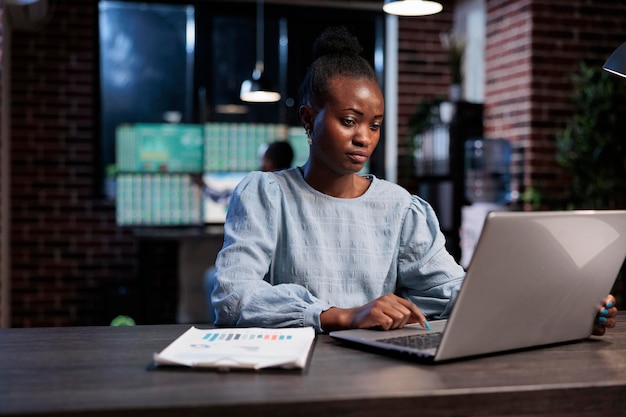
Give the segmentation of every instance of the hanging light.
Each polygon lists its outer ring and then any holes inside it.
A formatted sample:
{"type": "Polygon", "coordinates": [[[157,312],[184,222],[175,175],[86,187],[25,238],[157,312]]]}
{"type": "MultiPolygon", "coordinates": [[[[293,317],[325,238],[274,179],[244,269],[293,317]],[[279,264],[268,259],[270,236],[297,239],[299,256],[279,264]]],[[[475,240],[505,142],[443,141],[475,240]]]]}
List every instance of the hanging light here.
{"type": "Polygon", "coordinates": [[[435,14],[440,12],[443,8],[442,4],[434,1],[422,0],[384,0],[383,10],[387,13],[402,16],[422,16],[435,14]]]}
{"type": "Polygon", "coordinates": [[[257,59],[251,79],[244,80],[241,86],[240,95],[241,100],[247,102],[275,102],[280,100],[281,96],[273,87],[271,83],[264,74],[264,25],[263,4],[263,0],[257,0],[257,17],[256,22],[257,34],[256,39],[257,43],[256,47],[257,59]]]}
{"type": "Polygon", "coordinates": [[[624,77],[626,77],[626,41],[612,53],[603,65],[603,69],[614,74],[624,77]]]}

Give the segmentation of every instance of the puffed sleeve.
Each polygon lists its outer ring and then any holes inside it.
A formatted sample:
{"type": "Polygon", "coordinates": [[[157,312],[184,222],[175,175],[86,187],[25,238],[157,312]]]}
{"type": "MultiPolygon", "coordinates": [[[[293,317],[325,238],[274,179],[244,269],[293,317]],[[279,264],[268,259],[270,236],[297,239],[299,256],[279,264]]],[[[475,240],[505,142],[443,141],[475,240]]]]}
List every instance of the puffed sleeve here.
{"type": "Polygon", "coordinates": [[[216,260],[215,285],[211,297],[211,301],[216,314],[215,324],[226,326],[294,327],[305,326],[313,326],[320,332],[319,315],[327,306],[315,297],[303,286],[295,284],[283,284],[273,285],[263,279],[268,275],[276,249],[282,213],[282,202],[281,190],[272,173],[253,172],[244,178],[236,188],[230,202],[224,229],[225,235],[224,245],[216,260]]]}
{"type": "Polygon", "coordinates": [[[417,196],[412,196],[410,205],[405,218],[401,238],[398,265],[398,287],[403,297],[411,300],[420,308],[427,317],[436,318],[446,318],[450,313],[465,274],[464,270],[449,253],[445,247],[445,239],[441,231],[435,212],[429,204],[417,196]]]}

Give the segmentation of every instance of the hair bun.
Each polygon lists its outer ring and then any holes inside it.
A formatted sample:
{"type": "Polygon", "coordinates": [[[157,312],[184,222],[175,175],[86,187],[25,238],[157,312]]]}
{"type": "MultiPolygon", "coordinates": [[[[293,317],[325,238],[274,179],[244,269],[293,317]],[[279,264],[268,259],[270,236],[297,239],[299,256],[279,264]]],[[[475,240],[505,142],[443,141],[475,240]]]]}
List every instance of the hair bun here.
{"type": "Polygon", "coordinates": [[[352,35],[344,26],[328,28],[318,37],[313,46],[313,54],[315,59],[325,55],[337,54],[356,55],[360,55],[363,50],[357,38],[353,35],[352,35]]]}

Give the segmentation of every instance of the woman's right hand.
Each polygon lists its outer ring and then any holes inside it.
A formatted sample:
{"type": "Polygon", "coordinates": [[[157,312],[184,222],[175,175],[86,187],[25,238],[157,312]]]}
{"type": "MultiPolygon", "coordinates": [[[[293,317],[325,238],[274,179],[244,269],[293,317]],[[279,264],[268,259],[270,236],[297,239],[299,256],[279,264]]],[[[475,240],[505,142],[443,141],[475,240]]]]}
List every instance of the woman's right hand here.
{"type": "Polygon", "coordinates": [[[426,318],[419,308],[410,301],[391,293],[389,293],[378,298],[360,307],[344,309],[345,308],[332,307],[324,312],[320,315],[321,327],[325,332],[336,330],[356,328],[378,328],[382,330],[387,330],[400,328],[412,323],[418,323],[425,328],[429,328],[426,318]]]}

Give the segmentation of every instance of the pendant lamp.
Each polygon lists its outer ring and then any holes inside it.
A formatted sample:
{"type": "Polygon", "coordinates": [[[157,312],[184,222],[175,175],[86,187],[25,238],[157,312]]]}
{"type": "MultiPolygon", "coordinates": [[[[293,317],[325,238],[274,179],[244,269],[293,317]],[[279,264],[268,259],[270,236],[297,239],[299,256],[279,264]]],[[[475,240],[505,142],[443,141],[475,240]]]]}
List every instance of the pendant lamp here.
{"type": "Polygon", "coordinates": [[[256,42],[257,42],[256,49],[257,59],[251,79],[244,80],[241,86],[240,93],[240,100],[247,102],[276,102],[280,100],[281,96],[273,87],[272,83],[268,80],[264,73],[264,24],[263,1],[257,0],[257,6],[256,27],[257,31],[256,42]]]}
{"type": "Polygon", "coordinates": [[[607,71],[626,78],[626,41],[621,46],[616,49],[608,58],[602,68],[607,71]]]}
{"type": "Polygon", "coordinates": [[[402,16],[422,16],[435,14],[440,12],[443,8],[442,4],[434,1],[422,0],[384,0],[383,10],[387,13],[402,16]]]}

